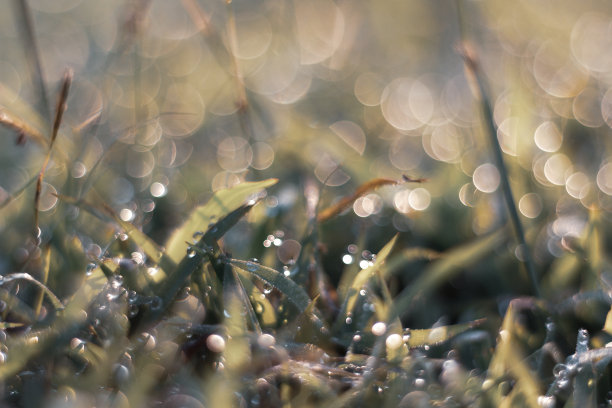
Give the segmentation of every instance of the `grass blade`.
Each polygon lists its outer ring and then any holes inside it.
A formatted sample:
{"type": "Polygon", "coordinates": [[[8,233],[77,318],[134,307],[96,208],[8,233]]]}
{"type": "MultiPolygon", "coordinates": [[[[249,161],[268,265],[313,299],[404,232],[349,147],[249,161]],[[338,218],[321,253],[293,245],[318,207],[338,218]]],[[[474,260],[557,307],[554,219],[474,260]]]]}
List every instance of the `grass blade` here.
{"type": "Polygon", "coordinates": [[[46,285],[40,282],[33,277],[27,273],[15,273],[3,276],[0,280],[0,284],[4,284],[16,280],[25,280],[30,282],[34,284],[40,288],[47,296],[50,300],[53,306],[58,310],[64,309],[64,305],[46,285]]]}
{"type": "Polygon", "coordinates": [[[44,175],[50,160],[53,146],[56,139],[64,112],[66,108],[66,102],[73,74],[71,70],[67,70],[64,76],[57,104],[48,151],[38,176],[36,187],[34,205],[34,230],[35,236],[38,240],[40,234],[39,227],[39,214],[38,210],[44,175]]]}
{"type": "Polygon", "coordinates": [[[410,337],[406,344],[411,348],[436,345],[446,341],[466,331],[476,327],[484,323],[486,319],[479,319],[466,323],[451,325],[437,327],[429,329],[410,329],[410,337]]]}
{"type": "Polygon", "coordinates": [[[497,136],[498,130],[494,119],[492,106],[482,71],[473,53],[464,48],[461,53],[464,59],[466,71],[470,78],[474,79],[475,85],[471,88],[478,93],[476,96],[480,103],[486,132],[489,138],[497,168],[499,170],[503,194],[511,221],[513,225],[519,245],[522,249],[524,258],[524,264],[530,277],[532,290],[536,296],[540,297],[540,290],[539,285],[531,255],[531,251],[526,242],[525,234],[515,202],[510,184],[510,180],[503,156],[502,150],[497,136]]]}
{"type": "Polygon", "coordinates": [[[297,307],[300,312],[305,312],[311,301],[307,294],[302,287],[298,285],[289,278],[274,269],[253,262],[234,259],[230,259],[229,263],[234,266],[247,273],[257,277],[278,290],[282,293],[297,307]]]}
{"type": "Polygon", "coordinates": [[[476,262],[489,253],[502,242],[506,232],[504,228],[496,232],[470,243],[458,247],[451,250],[440,259],[424,270],[418,278],[398,296],[395,299],[392,316],[396,314],[401,316],[410,310],[411,306],[412,300],[417,294],[422,294],[427,292],[443,281],[448,279],[456,272],[476,262]]]}
{"type": "Polygon", "coordinates": [[[182,225],[170,238],[166,244],[166,253],[174,262],[178,263],[185,256],[188,246],[187,242],[192,242],[194,239],[194,233],[203,232],[209,230],[210,226],[219,220],[242,206],[249,197],[268,187],[277,183],[278,179],[269,179],[258,182],[248,182],[242,183],[232,188],[217,191],[209,201],[205,204],[196,208],[182,225]]]}

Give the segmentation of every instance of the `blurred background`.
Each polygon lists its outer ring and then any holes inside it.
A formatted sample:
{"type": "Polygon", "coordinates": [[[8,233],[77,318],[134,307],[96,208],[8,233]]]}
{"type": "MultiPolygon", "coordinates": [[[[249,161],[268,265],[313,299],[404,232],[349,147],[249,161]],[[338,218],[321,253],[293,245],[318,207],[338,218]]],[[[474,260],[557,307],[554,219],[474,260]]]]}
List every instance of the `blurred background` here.
{"type": "MultiPolygon", "coordinates": [[[[333,0],[270,1],[146,0],[121,1],[31,0],[29,4],[35,40],[28,41],[19,2],[6,2],[0,17],[0,111],[19,125],[0,128],[0,274],[23,270],[41,251],[31,239],[35,182],[47,151],[50,110],[54,109],[61,78],[68,67],[75,72],[67,107],[39,201],[41,240],[61,248],[66,239],[77,239],[89,259],[103,256],[119,229],[57,199],[59,194],[110,206],[121,219],[136,224],[161,245],[196,205],[205,202],[214,191],[245,181],[275,177],[280,179],[251,218],[262,220],[256,228],[244,220],[226,237],[226,247],[235,257],[261,257],[280,269],[306,232],[308,206],[318,198],[322,209],[372,178],[427,178],[427,182],[384,186],[358,199],[348,212],[321,226],[323,267],[332,282],[337,282],[343,269],[367,260],[399,231],[401,246],[421,246],[443,251],[497,229],[506,223],[507,213],[500,190],[500,173],[494,164],[479,109],[465,78],[462,59],[456,50],[462,36],[473,45],[487,79],[500,141],[515,197],[544,289],[561,299],[572,285],[593,285],[579,273],[583,265],[560,266],[574,242],[587,235],[594,216],[606,227],[612,210],[612,138],[612,4],[604,1],[501,1],[389,0],[382,2],[333,0]],[[40,56],[43,93],[32,56],[40,56]]],[[[442,314],[453,320],[480,316],[473,300],[476,292],[484,299],[529,293],[527,276],[520,265],[512,239],[484,264],[451,280],[430,299],[428,312],[413,318],[415,327],[428,327],[442,314]],[[472,299],[465,317],[456,306],[472,299]]],[[[71,292],[71,278],[83,275],[88,259],[79,256],[56,260],[59,271],[51,285],[61,296],[71,292]]],[[[414,263],[397,278],[396,289],[406,286],[421,264],[414,263]]]]}

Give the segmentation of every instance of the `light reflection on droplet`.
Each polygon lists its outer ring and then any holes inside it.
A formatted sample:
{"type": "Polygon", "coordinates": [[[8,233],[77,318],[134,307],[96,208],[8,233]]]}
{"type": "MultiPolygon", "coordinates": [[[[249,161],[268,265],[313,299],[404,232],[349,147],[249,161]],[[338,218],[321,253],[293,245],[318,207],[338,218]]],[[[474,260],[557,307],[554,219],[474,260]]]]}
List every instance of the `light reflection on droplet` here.
{"type": "Polygon", "coordinates": [[[266,143],[262,142],[257,142],[252,145],[252,149],[253,155],[251,166],[252,167],[257,170],[264,170],[271,166],[274,160],[275,154],[274,150],[271,146],[266,143]]]}
{"type": "Polygon", "coordinates": [[[549,158],[546,162],[544,166],[544,174],[549,182],[556,185],[564,185],[566,178],[566,174],[571,168],[572,164],[568,157],[561,153],[557,153],[549,158]]]}
{"type": "Polygon", "coordinates": [[[399,348],[404,344],[403,339],[401,335],[396,333],[393,333],[386,338],[385,343],[387,347],[388,348],[392,350],[398,349],[399,348]]]}
{"type": "Polygon", "coordinates": [[[520,198],[518,206],[520,211],[525,217],[530,218],[535,218],[541,213],[542,209],[542,202],[540,196],[536,193],[527,193],[520,198]]]}
{"type": "Polygon", "coordinates": [[[212,191],[216,192],[217,191],[235,186],[241,182],[241,178],[237,175],[229,172],[220,172],[215,175],[211,183],[212,191]]]}
{"type": "Polygon", "coordinates": [[[597,185],[601,191],[608,195],[612,195],[612,163],[605,163],[599,170],[597,174],[597,178],[596,179],[597,185]]]}
{"type": "Polygon", "coordinates": [[[374,73],[364,73],[359,75],[355,81],[354,88],[354,93],[359,102],[366,106],[377,106],[380,102],[382,92],[384,88],[383,79],[374,73]]]}
{"type": "Polygon", "coordinates": [[[336,122],[330,126],[330,129],[351,148],[361,155],[364,153],[366,145],[366,137],[364,131],[354,122],[344,120],[336,122]]]}
{"type": "Polygon", "coordinates": [[[360,217],[367,217],[373,214],[379,213],[383,206],[383,202],[381,197],[376,194],[370,194],[359,198],[355,201],[353,205],[353,209],[356,215],[360,217]]]}
{"type": "Polygon", "coordinates": [[[162,197],[166,195],[167,193],[167,189],[165,185],[159,182],[155,182],[151,184],[150,188],[150,192],[153,197],[162,197]]]}
{"type": "Polygon", "coordinates": [[[475,168],[473,175],[473,183],[476,188],[481,191],[487,193],[491,193],[497,190],[499,186],[500,180],[500,175],[497,167],[490,163],[485,163],[475,168]]]}
{"type": "Polygon", "coordinates": [[[450,124],[444,124],[435,128],[429,138],[429,143],[426,142],[427,138],[423,136],[423,146],[426,152],[434,159],[446,162],[456,162],[460,159],[462,151],[462,139],[456,127],[450,124]]]}
{"type": "Polygon", "coordinates": [[[432,117],[434,112],[434,101],[430,90],[425,84],[418,80],[412,84],[409,96],[409,103],[410,109],[415,118],[423,124],[428,123],[432,117]]]}
{"type": "Polygon", "coordinates": [[[380,336],[384,334],[387,328],[385,323],[383,322],[377,322],[372,325],[372,334],[374,334],[376,336],[380,336]]]}
{"type": "Polygon", "coordinates": [[[340,186],[346,183],[351,178],[348,174],[338,167],[338,163],[325,153],[318,162],[314,171],[315,175],[319,181],[329,186],[340,186]]]}
{"type": "Polygon", "coordinates": [[[569,236],[579,238],[587,224],[587,222],[585,218],[579,215],[569,215],[557,218],[552,224],[552,230],[556,236],[560,237],[569,236]]]}
{"type": "Polygon", "coordinates": [[[78,161],[76,161],[73,165],[71,170],[71,174],[73,178],[80,178],[84,176],[87,172],[87,168],[86,167],[82,162],[78,161]]]}
{"type": "Polygon", "coordinates": [[[548,41],[543,44],[536,53],[533,65],[533,74],[539,86],[550,95],[560,98],[568,98],[577,95],[584,87],[588,80],[588,74],[586,73],[576,65],[573,58],[569,55],[569,51],[559,44],[552,41],[548,41]]]}
{"type": "Polygon", "coordinates": [[[412,190],[408,189],[402,190],[397,192],[393,197],[393,204],[398,211],[404,214],[407,214],[413,211],[410,205],[410,201],[408,199],[412,190]]]}
{"type": "Polygon", "coordinates": [[[569,195],[577,199],[581,199],[585,198],[588,194],[590,187],[590,181],[588,176],[582,172],[575,172],[567,178],[566,183],[566,190],[569,195]]]}
{"type": "Polygon", "coordinates": [[[591,127],[595,128],[603,125],[604,121],[601,112],[601,98],[599,89],[588,87],[578,94],[574,99],[572,106],[573,113],[576,120],[586,127],[591,127]]]}
{"type": "Polygon", "coordinates": [[[122,220],[127,222],[132,221],[135,217],[135,213],[131,210],[127,208],[123,208],[120,212],[119,215],[122,220]]]}
{"type": "Polygon", "coordinates": [[[582,15],[575,24],[571,33],[571,49],[574,56],[578,62],[591,71],[602,72],[609,72],[612,68],[612,57],[609,51],[612,47],[612,22],[608,16],[602,13],[589,12],[582,15]]]}
{"type": "Polygon", "coordinates": [[[51,184],[44,182],[42,184],[41,191],[38,203],[37,209],[42,212],[51,210],[58,203],[57,191],[51,184]]]}
{"type": "Polygon", "coordinates": [[[227,171],[236,172],[242,171],[249,167],[253,158],[253,151],[250,145],[244,138],[238,137],[231,137],[223,139],[217,149],[217,160],[220,166],[227,171]]]}
{"type": "Polygon", "coordinates": [[[125,161],[126,165],[126,171],[129,176],[136,178],[141,178],[150,175],[155,166],[155,160],[154,156],[152,152],[148,151],[141,152],[130,149],[127,153],[125,161]]]}
{"type": "Polygon", "coordinates": [[[217,334],[212,334],[206,338],[206,345],[209,350],[216,353],[220,353],[224,351],[226,346],[225,339],[221,336],[217,334]]]}
{"type": "Polygon", "coordinates": [[[602,116],[608,126],[612,128],[612,88],[609,88],[604,95],[601,102],[601,110],[602,116]]]}
{"type": "Polygon", "coordinates": [[[289,85],[277,92],[268,96],[269,99],[279,104],[286,105],[296,103],[306,95],[312,83],[312,78],[310,75],[306,75],[302,72],[299,72],[294,79],[289,85]]]}
{"type": "Polygon", "coordinates": [[[282,264],[294,264],[297,260],[301,251],[302,246],[298,241],[291,239],[282,240],[277,237],[274,241],[275,246],[279,246],[277,252],[277,256],[282,264]],[[279,239],[279,245],[276,245],[276,240],[279,239]]]}
{"type": "Polygon", "coordinates": [[[497,134],[499,142],[503,152],[509,155],[516,156],[518,151],[518,139],[517,135],[520,134],[519,119],[516,117],[510,117],[503,120],[499,125],[497,134]]]}
{"type": "Polygon", "coordinates": [[[563,138],[562,134],[558,128],[552,121],[546,121],[538,126],[534,134],[534,140],[537,147],[541,150],[545,152],[554,152],[558,150],[561,146],[563,138]]]}
{"type": "Polygon", "coordinates": [[[477,201],[477,197],[478,189],[471,183],[465,183],[460,189],[458,195],[461,202],[464,206],[468,207],[472,207],[476,205],[477,201]]]}
{"type": "Polygon", "coordinates": [[[188,136],[198,128],[204,120],[204,115],[206,110],[201,95],[192,87],[185,84],[172,84],[166,92],[165,98],[161,110],[165,114],[161,117],[159,122],[163,129],[165,134],[172,137],[181,137],[188,136]]]}
{"type": "Polygon", "coordinates": [[[242,59],[253,59],[262,55],[269,48],[272,38],[272,30],[270,24],[263,14],[241,14],[236,20],[236,34],[237,46],[234,52],[236,57],[242,59]]]}
{"type": "Polygon", "coordinates": [[[412,208],[417,211],[422,211],[426,210],[429,206],[431,202],[431,196],[428,190],[419,187],[413,190],[409,193],[408,200],[409,203],[412,208]]]}
{"type": "Polygon", "coordinates": [[[306,65],[317,64],[331,57],[336,51],[341,44],[345,30],[345,19],[343,14],[339,7],[332,1],[328,0],[314,0],[316,1],[298,2],[294,5],[298,42],[300,46],[300,57],[301,63],[306,65]]]}
{"type": "Polygon", "coordinates": [[[411,170],[419,166],[423,157],[423,149],[421,141],[419,138],[407,136],[402,136],[395,140],[391,145],[389,149],[389,160],[393,166],[400,170],[411,170]]]}
{"type": "Polygon", "coordinates": [[[274,346],[276,342],[276,338],[270,334],[266,333],[264,333],[259,336],[257,340],[257,344],[261,347],[264,348],[268,348],[274,346]]]}
{"type": "Polygon", "coordinates": [[[347,264],[352,264],[353,260],[353,259],[352,255],[348,254],[344,254],[342,257],[342,261],[343,263],[349,265],[347,264]]]}
{"type": "MultiPolygon", "coordinates": [[[[371,266],[372,263],[369,261],[365,260],[361,260],[359,263],[359,265],[361,269],[365,269],[371,266]]],[[[365,295],[365,290],[364,293],[365,295]]]]}

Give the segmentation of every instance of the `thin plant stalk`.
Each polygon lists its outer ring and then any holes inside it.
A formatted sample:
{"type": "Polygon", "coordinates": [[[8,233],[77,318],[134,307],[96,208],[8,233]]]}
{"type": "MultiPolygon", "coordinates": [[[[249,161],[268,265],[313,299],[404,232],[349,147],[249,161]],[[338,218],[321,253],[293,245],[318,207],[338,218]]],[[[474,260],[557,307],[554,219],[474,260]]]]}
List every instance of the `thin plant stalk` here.
{"type": "Polygon", "coordinates": [[[48,119],[52,118],[51,107],[49,102],[45,85],[38,45],[37,45],[31,13],[29,6],[26,0],[14,0],[15,8],[17,16],[17,21],[21,22],[20,26],[22,30],[24,45],[27,51],[26,56],[32,80],[39,89],[41,107],[40,107],[42,116],[48,119]]]}
{"type": "Polygon", "coordinates": [[[52,130],[49,143],[49,147],[42,167],[38,175],[35,194],[34,207],[34,232],[36,240],[38,241],[40,237],[39,220],[39,213],[38,209],[44,176],[46,170],[49,163],[54,143],[58,134],[64,112],[66,108],[66,102],[73,75],[72,70],[68,69],[65,73],[59,95],[54,118],[52,130]]]}
{"type": "MultiPolygon", "coordinates": [[[[472,89],[480,103],[485,128],[485,132],[488,136],[491,146],[496,166],[500,174],[500,180],[503,194],[518,243],[522,255],[521,259],[526,268],[529,275],[533,292],[536,296],[540,297],[540,290],[529,246],[527,244],[524,231],[515,202],[509,179],[508,172],[503,157],[502,150],[497,137],[498,130],[494,120],[491,102],[482,71],[473,51],[469,49],[465,41],[462,41],[459,51],[463,58],[467,77],[472,83],[472,89]]],[[[460,19],[460,25],[463,38],[463,23],[460,19]]]]}

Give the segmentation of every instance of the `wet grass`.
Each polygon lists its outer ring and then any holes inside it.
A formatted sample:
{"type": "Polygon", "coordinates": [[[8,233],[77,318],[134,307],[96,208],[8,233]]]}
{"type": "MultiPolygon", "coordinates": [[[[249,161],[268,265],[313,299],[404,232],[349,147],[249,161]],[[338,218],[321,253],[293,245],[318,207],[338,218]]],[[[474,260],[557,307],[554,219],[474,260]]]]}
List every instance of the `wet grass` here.
{"type": "MultiPolygon", "coordinates": [[[[420,166],[402,167],[410,152],[392,165],[396,140],[415,140],[415,135],[394,122],[401,135],[394,139],[388,117],[363,118],[370,132],[381,131],[379,140],[343,123],[334,129],[353,130],[333,138],[315,122],[359,115],[346,93],[316,87],[293,107],[272,106],[250,81],[258,71],[240,54],[241,6],[228,2],[223,10],[189,0],[181,3],[210,55],[228,74],[216,93],[228,92],[231,104],[211,107],[212,117],[183,133],[198,112],[180,104],[161,111],[147,103],[151,58],[146,42],[146,17],[154,2],[140,1],[123,11],[119,38],[104,58],[99,106],[68,124],[65,118],[87,102],[79,72],[67,71],[57,87],[55,112],[50,113],[51,87],[43,78],[44,67],[28,2],[16,2],[15,17],[24,31],[33,95],[0,93],[1,142],[15,138],[18,159],[5,166],[22,176],[9,190],[0,189],[0,395],[1,407],[371,407],[551,407],[610,406],[612,402],[612,299],[608,240],[610,206],[602,184],[596,196],[554,196],[553,184],[536,184],[535,167],[526,166],[520,154],[504,154],[494,97],[479,56],[460,38],[467,79],[475,90],[473,104],[481,110],[469,126],[455,124],[459,132],[482,134],[484,141],[457,161],[438,165],[424,158],[420,166]],[[482,189],[470,198],[464,192],[478,183],[472,177],[485,147],[492,148],[494,166],[498,169],[500,191],[482,189]],[[539,193],[541,209],[533,218],[516,204],[516,197],[527,191],[539,193]],[[113,104],[123,80],[133,106],[113,104]],[[273,164],[261,165],[256,156],[271,149],[273,164]],[[389,155],[380,154],[388,137],[393,140],[389,155]],[[278,124],[286,134],[271,140],[278,124]]],[[[329,82],[346,92],[342,77],[329,82]]],[[[429,122],[419,137],[432,137],[429,122]]],[[[281,23],[285,8],[274,9],[281,23]]]]}

